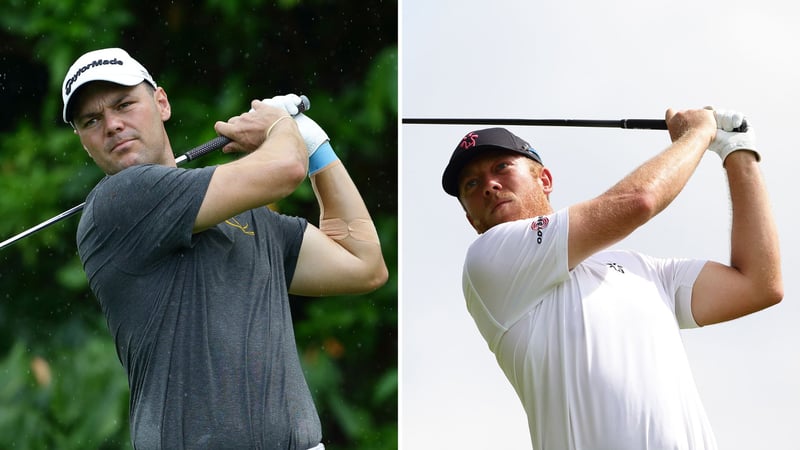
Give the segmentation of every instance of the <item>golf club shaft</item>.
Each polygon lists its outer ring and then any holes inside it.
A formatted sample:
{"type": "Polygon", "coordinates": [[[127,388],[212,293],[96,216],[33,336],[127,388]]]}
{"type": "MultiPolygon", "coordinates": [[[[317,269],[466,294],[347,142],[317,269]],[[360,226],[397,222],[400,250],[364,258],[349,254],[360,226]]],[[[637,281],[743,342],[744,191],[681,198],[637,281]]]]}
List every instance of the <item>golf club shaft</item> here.
{"type": "MultiPolygon", "coordinates": [[[[402,123],[409,124],[467,125],[524,126],[580,127],[638,129],[667,130],[666,121],[661,119],[637,119],[603,120],[563,119],[494,119],[472,118],[403,118],[402,123]]],[[[747,122],[745,121],[741,126],[733,131],[742,132],[747,132],[747,122]]]]}
{"type": "MultiPolygon", "coordinates": [[[[18,234],[0,243],[0,250],[18,241],[43,229],[60,221],[70,217],[80,212],[85,207],[85,201],[41,223],[18,234]]],[[[231,140],[223,136],[220,136],[208,142],[190,150],[176,159],[176,164],[180,165],[185,162],[198,158],[222,147],[227,144],[231,140]],[[190,157],[188,153],[192,153],[190,157]]]]}
{"type": "Polygon", "coordinates": [[[650,119],[593,120],[573,119],[493,119],[471,118],[404,118],[401,123],[408,124],[426,124],[449,125],[495,125],[524,126],[545,126],[568,127],[591,127],[614,128],[637,129],[650,129],[667,130],[666,120],[650,119]]]}
{"type": "MultiPolygon", "coordinates": [[[[85,202],[83,202],[47,220],[0,243],[0,250],[51,225],[70,217],[81,211],[85,207],[85,202]]],[[[175,159],[176,164],[180,165],[186,162],[194,160],[210,153],[223,147],[232,140],[224,136],[219,136],[207,142],[191,149],[175,159]]],[[[310,109],[310,103],[308,99],[305,95],[300,95],[301,103],[297,105],[300,113],[310,109]]]]}

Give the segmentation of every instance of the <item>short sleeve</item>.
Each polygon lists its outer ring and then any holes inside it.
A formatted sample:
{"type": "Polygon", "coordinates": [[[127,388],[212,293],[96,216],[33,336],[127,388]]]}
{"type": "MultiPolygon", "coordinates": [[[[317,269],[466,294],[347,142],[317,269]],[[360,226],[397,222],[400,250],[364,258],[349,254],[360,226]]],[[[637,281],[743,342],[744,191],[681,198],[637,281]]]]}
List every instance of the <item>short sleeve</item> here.
{"type": "Polygon", "coordinates": [[[668,259],[664,258],[644,257],[647,265],[652,270],[657,271],[655,275],[660,281],[667,298],[672,299],[671,307],[680,328],[684,329],[699,327],[693,316],[691,307],[693,288],[695,282],[707,260],[674,258],[668,259]]]}
{"type": "Polygon", "coordinates": [[[140,165],[131,167],[101,181],[89,196],[78,232],[79,250],[86,259],[102,248],[114,248],[116,253],[114,260],[126,265],[125,270],[133,274],[148,271],[164,255],[192,244],[192,229],[215,167],[196,169],[181,169],[157,165],[140,165]]]}
{"type": "Polygon", "coordinates": [[[467,253],[462,280],[463,290],[468,309],[491,349],[495,347],[507,329],[541,300],[542,296],[569,277],[568,260],[568,210],[564,209],[555,214],[501,224],[490,229],[471,245],[467,253]]]}
{"type": "Polygon", "coordinates": [[[672,272],[675,285],[675,314],[680,328],[683,329],[695,328],[699,327],[693,316],[691,305],[692,301],[693,286],[706,261],[702,260],[677,260],[672,263],[673,270],[672,272]]]}

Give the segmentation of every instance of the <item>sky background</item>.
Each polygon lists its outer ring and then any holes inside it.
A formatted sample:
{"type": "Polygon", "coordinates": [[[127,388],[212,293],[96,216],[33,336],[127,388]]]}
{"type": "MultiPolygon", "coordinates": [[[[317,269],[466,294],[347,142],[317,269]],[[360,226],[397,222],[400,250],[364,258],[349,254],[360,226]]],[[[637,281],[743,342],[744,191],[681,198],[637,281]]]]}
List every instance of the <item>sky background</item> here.
{"type": "MultiPolygon", "coordinates": [[[[682,332],[690,363],[720,449],[797,449],[800,412],[800,248],[794,230],[800,228],[795,179],[798,165],[797,110],[800,91],[800,5],[782,0],[641,2],[636,0],[566,1],[403,0],[400,9],[401,42],[400,117],[554,118],[591,119],[663,118],[666,108],[686,109],[707,106],[743,111],[756,131],[764,174],[780,233],[785,287],[784,302],[772,308],[728,323],[682,332]]],[[[476,237],[456,200],[441,191],[441,174],[453,149],[465,133],[482,126],[401,125],[401,310],[401,370],[400,415],[401,449],[531,449],[526,418],[520,403],[467,312],[461,291],[461,270],[466,249],[476,237]]],[[[554,178],[553,206],[557,210],[601,193],[670,143],[667,131],[574,128],[508,127],[538,149],[554,178]]],[[[661,257],[687,257],[729,262],[730,205],[726,178],[718,156],[709,153],[679,197],[662,213],[617,246],[661,257]]]]}

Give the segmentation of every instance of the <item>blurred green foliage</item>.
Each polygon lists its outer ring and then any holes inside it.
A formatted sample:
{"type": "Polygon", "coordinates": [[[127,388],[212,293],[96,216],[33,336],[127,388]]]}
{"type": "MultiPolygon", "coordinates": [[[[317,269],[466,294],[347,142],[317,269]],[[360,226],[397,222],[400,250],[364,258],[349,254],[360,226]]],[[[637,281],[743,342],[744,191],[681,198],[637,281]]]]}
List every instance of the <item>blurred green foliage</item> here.
{"type": "MultiPolygon", "coordinates": [[[[300,355],[322,420],[324,441],[331,449],[397,449],[397,66],[397,1],[334,2],[321,0],[208,0],[197,2],[178,0],[156,5],[145,2],[98,0],[6,0],[0,23],[0,240],[10,237],[81,202],[102,175],[85,153],[68,125],[62,123],[60,89],[65,71],[75,58],[86,51],[109,46],[123,47],[146,66],[169,95],[174,114],[167,126],[173,147],[178,154],[214,137],[213,124],[247,110],[251,99],[292,92],[306,94],[311,100],[310,116],[323,126],[363,195],[380,232],[384,254],[390,270],[390,282],[372,294],[319,299],[293,298],[292,306],[300,355]]],[[[0,251],[0,448],[36,449],[129,448],[127,381],[98,305],[88,288],[75,248],[76,216],[50,227],[0,251]]],[[[309,182],[277,206],[284,213],[306,217],[316,224],[319,212],[309,182]]],[[[228,162],[231,157],[218,154],[194,162],[188,167],[228,162]]]]}

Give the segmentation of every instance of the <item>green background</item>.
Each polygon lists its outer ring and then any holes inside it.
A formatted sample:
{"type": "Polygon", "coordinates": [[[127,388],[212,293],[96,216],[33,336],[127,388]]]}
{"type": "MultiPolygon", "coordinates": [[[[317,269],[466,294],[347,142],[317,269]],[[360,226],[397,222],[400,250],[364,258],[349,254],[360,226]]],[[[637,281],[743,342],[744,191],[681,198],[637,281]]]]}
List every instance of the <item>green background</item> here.
{"type": "MultiPolygon", "coordinates": [[[[294,298],[292,304],[299,353],[322,421],[324,442],[329,449],[397,449],[397,1],[364,1],[360,2],[227,0],[148,2],[97,0],[4,1],[0,26],[0,241],[12,236],[82,202],[102,174],[86,154],[70,127],[62,122],[60,89],[66,69],[81,53],[103,47],[120,46],[145,65],[170,98],[173,114],[166,127],[177,155],[214,137],[213,122],[227,119],[248,109],[250,100],[293,92],[311,98],[310,114],[331,136],[332,144],[358,186],[376,222],[390,274],[390,282],[370,295],[316,299],[294,298]]],[[[37,449],[129,448],[127,381],[98,305],[88,288],[74,245],[78,216],[65,220],[0,251],[0,448],[37,449]]],[[[306,217],[317,224],[319,211],[308,180],[291,196],[277,205],[280,212],[306,217]]],[[[191,163],[188,167],[224,163],[233,157],[216,153],[191,163]]]]}

